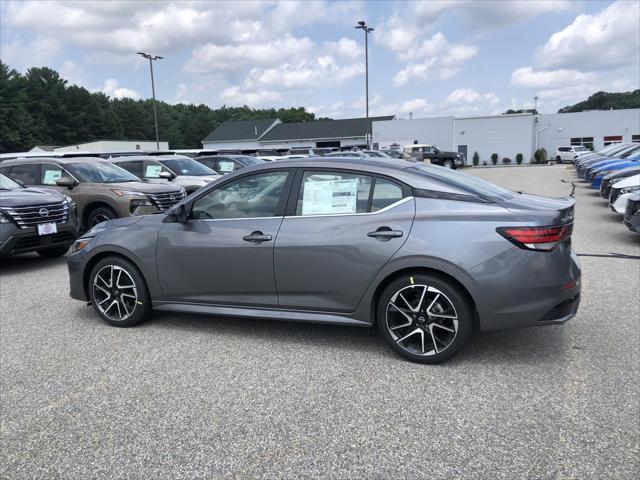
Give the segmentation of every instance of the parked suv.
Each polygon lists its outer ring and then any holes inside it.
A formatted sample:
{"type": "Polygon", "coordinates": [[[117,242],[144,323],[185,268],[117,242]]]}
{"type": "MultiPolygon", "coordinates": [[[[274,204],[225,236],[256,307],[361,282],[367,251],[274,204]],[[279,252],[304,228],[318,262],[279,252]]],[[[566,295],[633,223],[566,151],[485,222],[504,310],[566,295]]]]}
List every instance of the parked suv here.
{"type": "Polygon", "coordinates": [[[406,159],[413,159],[427,163],[431,163],[435,165],[439,165],[451,169],[455,169],[464,164],[464,156],[458,152],[452,152],[442,151],[435,146],[424,144],[413,144],[404,146],[403,157],[406,159]]]}
{"type": "Polygon", "coordinates": [[[132,174],[108,161],[95,158],[39,158],[37,159],[17,159],[3,162],[0,167],[0,172],[28,186],[36,186],[54,189],[72,198],[77,205],[79,222],[82,229],[88,229],[101,222],[116,218],[156,213],[166,210],[186,196],[184,190],[173,185],[161,183],[145,183],[132,174]]]}
{"type": "Polygon", "coordinates": [[[582,146],[559,146],[555,152],[554,157],[557,163],[562,163],[566,162],[573,163],[577,157],[583,154],[590,152],[586,147],[582,146]]]}
{"type": "Polygon", "coordinates": [[[15,254],[35,251],[41,256],[46,258],[57,257],[65,254],[77,236],[77,220],[76,205],[70,197],[51,190],[25,187],[0,173],[0,257],[15,254]]]}
{"type": "Polygon", "coordinates": [[[195,160],[188,157],[177,155],[163,155],[161,156],[153,157],[174,175],[172,182],[184,187],[188,194],[189,194],[213,181],[218,179],[221,176],[216,172],[195,160]]]}

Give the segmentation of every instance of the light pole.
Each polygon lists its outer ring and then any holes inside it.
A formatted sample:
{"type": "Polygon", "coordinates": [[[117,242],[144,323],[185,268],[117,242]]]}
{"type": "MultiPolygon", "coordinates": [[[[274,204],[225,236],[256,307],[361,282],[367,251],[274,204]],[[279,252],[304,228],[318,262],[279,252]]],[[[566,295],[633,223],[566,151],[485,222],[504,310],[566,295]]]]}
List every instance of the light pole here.
{"type": "Polygon", "coordinates": [[[536,115],[537,113],[537,102],[539,97],[537,95],[535,96],[534,97],[534,109],[536,115]]]}
{"type": "Polygon", "coordinates": [[[366,21],[359,21],[357,26],[354,28],[363,30],[365,37],[365,81],[366,113],[367,135],[367,148],[370,149],[371,147],[370,142],[370,138],[369,107],[368,77],[368,34],[374,30],[374,28],[367,26],[366,21]]]}
{"type": "Polygon", "coordinates": [[[157,118],[156,104],[155,91],[153,69],[153,61],[158,60],[164,58],[161,56],[155,56],[142,52],[136,52],[141,56],[149,60],[150,67],[151,81],[152,88],[153,106],[154,119],[156,142],[157,146],[157,150],[160,150],[159,145],[158,125],[157,118]]]}

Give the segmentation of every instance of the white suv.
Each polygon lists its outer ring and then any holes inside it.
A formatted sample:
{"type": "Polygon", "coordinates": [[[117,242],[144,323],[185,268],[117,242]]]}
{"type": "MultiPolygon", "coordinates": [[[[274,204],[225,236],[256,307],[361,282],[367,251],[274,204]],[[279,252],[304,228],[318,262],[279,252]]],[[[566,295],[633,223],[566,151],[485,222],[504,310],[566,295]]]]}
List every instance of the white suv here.
{"type": "Polygon", "coordinates": [[[557,163],[562,163],[567,162],[572,163],[579,155],[584,154],[590,151],[586,147],[582,146],[559,146],[555,152],[554,157],[557,163]]]}

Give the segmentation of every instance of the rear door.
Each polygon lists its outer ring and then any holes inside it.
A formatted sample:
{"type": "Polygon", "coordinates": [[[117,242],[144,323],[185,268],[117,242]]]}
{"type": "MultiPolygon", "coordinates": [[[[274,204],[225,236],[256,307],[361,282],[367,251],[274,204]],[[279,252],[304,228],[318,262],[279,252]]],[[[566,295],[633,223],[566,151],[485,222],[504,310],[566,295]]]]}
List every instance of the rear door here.
{"type": "Polygon", "coordinates": [[[307,169],[298,173],[275,246],[274,259],[276,284],[280,307],[287,308],[347,312],[354,311],[368,286],[382,266],[395,254],[408,238],[415,212],[415,204],[408,188],[388,178],[378,177],[365,172],[317,169],[307,169]]]}

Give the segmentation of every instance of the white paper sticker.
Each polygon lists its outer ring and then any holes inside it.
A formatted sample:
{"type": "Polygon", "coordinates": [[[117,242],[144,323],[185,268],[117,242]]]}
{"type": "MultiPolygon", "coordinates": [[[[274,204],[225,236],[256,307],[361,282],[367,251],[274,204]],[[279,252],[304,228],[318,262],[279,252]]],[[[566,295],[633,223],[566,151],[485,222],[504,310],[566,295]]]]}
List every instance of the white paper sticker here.
{"type": "Polygon", "coordinates": [[[148,165],[146,168],[145,173],[145,177],[148,178],[159,178],[160,174],[162,170],[162,166],[160,165],[148,165]]]}
{"type": "Polygon", "coordinates": [[[56,185],[56,181],[60,178],[62,174],[61,170],[57,169],[55,170],[45,170],[44,174],[43,183],[43,184],[48,185],[56,185]]]}
{"type": "Polygon", "coordinates": [[[220,161],[219,164],[219,171],[222,172],[232,172],[234,169],[234,162],[232,161],[220,161]]]}
{"type": "Polygon", "coordinates": [[[304,189],[302,211],[302,215],[325,214],[334,214],[355,213],[356,209],[358,182],[357,178],[342,180],[331,180],[309,181],[305,182],[304,189]]]}

